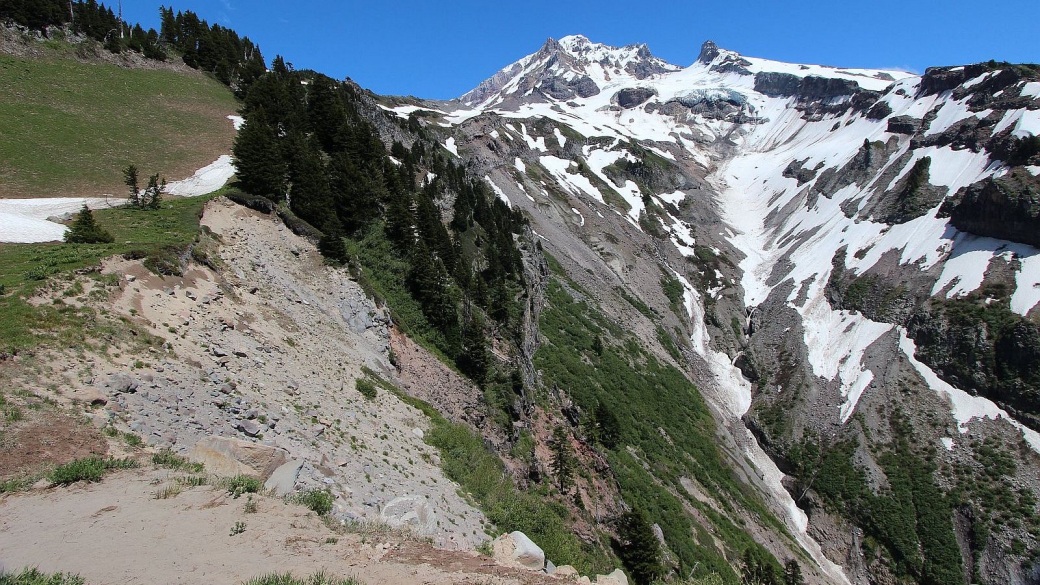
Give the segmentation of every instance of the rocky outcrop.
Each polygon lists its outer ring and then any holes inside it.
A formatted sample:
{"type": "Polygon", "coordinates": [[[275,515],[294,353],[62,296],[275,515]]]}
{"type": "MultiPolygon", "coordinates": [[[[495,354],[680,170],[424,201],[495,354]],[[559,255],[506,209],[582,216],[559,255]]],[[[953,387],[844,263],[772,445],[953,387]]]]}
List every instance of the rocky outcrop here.
{"type": "Polygon", "coordinates": [[[622,108],[628,109],[636,107],[644,103],[652,97],[657,95],[657,90],[650,88],[625,88],[619,91],[615,94],[614,99],[622,108]]]}
{"type": "Polygon", "coordinates": [[[994,237],[1040,247],[1040,180],[1024,169],[1017,169],[1007,176],[999,179],[987,178],[964,189],[952,200],[945,202],[940,211],[941,215],[950,217],[951,222],[957,229],[978,235],[994,237]]]}
{"type": "Polygon", "coordinates": [[[906,115],[892,117],[888,121],[887,132],[895,134],[912,135],[917,133],[922,128],[922,120],[906,115]]]}
{"type": "Polygon", "coordinates": [[[829,99],[837,97],[853,95],[860,91],[859,85],[854,81],[842,79],[826,78],[812,75],[801,77],[788,73],[770,72],[760,72],[755,75],[754,89],[759,92],[771,97],[795,97],[802,101],[809,101],[829,99]]]}

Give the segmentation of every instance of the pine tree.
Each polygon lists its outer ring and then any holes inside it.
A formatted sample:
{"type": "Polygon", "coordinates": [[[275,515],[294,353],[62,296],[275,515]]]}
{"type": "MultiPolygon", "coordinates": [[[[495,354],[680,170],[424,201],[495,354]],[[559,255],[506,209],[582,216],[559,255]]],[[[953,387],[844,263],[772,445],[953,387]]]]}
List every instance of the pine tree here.
{"type": "Polygon", "coordinates": [[[645,585],[652,583],[661,577],[664,572],[660,543],[655,536],[652,527],[645,514],[640,508],[634,508],[620,516],[617,527],[619,543],[618,554],[625,566],[629,571],[635,583],[645,585]]]}
{"type": "Polygon", "coordinates": [[[310,140],[299,138],[293,140],[293,150],[294,154],[289,166],[289,177],[291,185],[290,194],[291,208],[298,216],[323,231],[329,229],[333,222],[338,223],[334,213],[327,175],[317,146],[310,140]]]}
{"type": "Polygon", "coordinates": [[[114,242],[113,236],[97,224],[90,210],[85,203],[83,207],[64,236],[65,243],[110,243],[114,242]]]}
{"type": "Polygon", "coordinates": [[[784,568],[784,574],[783,581],[784,585],[804,585],[804,580],[799,563],[793,558],[787,561],[784,568]]]}
{"type": "Polygon", "coordinates": [[[559,426],[554,429],[551,447],[552,452],[551,469],[556,477],[559,489],[566,494],[573,485],[573,474],[575,466],[575,461],[573,453],[571,449],[569,436],[564,427],[559,426]]]}
{"type": "Polygon", "coordinates": [[[475,316],[471,316],[467,322],[462,335],[462,349],[457,364],[459,368],[463,373],[482,386],[486,381],[489,368],[489,357],[487,347],[487,343],[482,324],[475,316]]]}
{"type": "Polygon", "coordinates": [[[128,198],[128,205],[132,207],[140,207],[142,203],[140,194],[138,170],[135,165],[131,164],[123,170],[124,178],[124,183],[130,188],[130,194],[128,198]]]}
{"type": "Polygon", "coordinates": [[[605,404],[601,402],[597,406],[594,412],[595,424],[599,440],[607,449],[613,449],[617,447],[620,442],[621,430],[621,426],[619,421],[616,416],[605,404]]]}
{"type": "Polygon", "coordinates": [[[162,195],[166,188],[166,181],[164,177],[160,180],[158,172],[149,178],[148,184],[143,195],[140,199],[140,206],[155,210],[160,208],[162,200],[162,195]]]}
{"type": "Polygon", "coordinates": [[[240,185],[248,193],[264,196],[277,201],[284,195],[286,188],[286,165],[283,159],[275,128],[268,120],[262,108],[246,115],[245,123],[236,136],[233,147],[236,171],[240,185]]]}
{"type": "Polygon", "coordinates": [[[337,265],[347,264],[349,258],[345,243],[344,243],[342,230],[337,222],[327,229],[319,241],[318,248],[323,257],[331,263],[337,265]]]}

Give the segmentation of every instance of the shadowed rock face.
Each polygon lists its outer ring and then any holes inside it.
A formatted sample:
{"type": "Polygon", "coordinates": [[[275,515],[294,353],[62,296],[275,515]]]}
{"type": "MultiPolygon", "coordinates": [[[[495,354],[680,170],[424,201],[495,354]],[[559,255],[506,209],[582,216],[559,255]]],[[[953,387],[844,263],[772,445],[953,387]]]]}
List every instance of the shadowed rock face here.
{"type": "Polygon", "coordinates": [[[760,72],[755,75],[755,90],[771,97],[796,97],[802,100],[817,100],[852,95],[860,91],[859,85],[854,81],[842,79],[820,77],[811,75],[801,78],[793,74],[774,72],[760,72]]]}
{"type": "Polygon", "coordinates": [[[1040,247],[1040,180],[1026,171],[1017,169],[1008,176],[1000,179],[988,178],[968,187],[960,193],[956,199],[946,202],[939,214],[949,216],[952,223],[957,229],[979,235],[1004,239],[1040,247]]]}
{"type": "Polygon", "coordinates": [[[623,108],[632,108],[640,105],[648,100],[653,96],[657,94],[656,90],[649,88],[626,88],[619,91],[615,96],[618,104],[623,108]]]}

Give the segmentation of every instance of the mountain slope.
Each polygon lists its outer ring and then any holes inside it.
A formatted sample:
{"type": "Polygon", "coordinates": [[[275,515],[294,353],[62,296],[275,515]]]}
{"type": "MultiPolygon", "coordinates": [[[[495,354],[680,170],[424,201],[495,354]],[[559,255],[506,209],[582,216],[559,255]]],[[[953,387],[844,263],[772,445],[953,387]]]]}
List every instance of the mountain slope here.
{"type": "Polygon", "coordinates": [[[696,63],[684,69],[656,61],[644,47],[611,48],[568,36],[507,68],[455,102],[384,103],[384,108],[444,134],[445,144],[502,197],[529,215],[535,231],[572,279],[614,318],[664,357],[669,355],[699,385],[734,438],[756,463],[762,492],[793,533],[812,535],[843,573],[816,554],[832,581],[910,577],[921,582],[1032,582],[1036,543],[1036,400],[1038,253],[1028,232],[1036,226],[1040,79],[1036,67],[994,63],[931,69],[924,75],[785,64],[741,56],[706,42],[696,63]],[[994,439],[1018,465],[991,469],[994,439]],[[1016,502],[1017,516],[1003,515],[1000,501],[1016,502]],[[749,427],[759,441],[741,441],[749,427]]]}

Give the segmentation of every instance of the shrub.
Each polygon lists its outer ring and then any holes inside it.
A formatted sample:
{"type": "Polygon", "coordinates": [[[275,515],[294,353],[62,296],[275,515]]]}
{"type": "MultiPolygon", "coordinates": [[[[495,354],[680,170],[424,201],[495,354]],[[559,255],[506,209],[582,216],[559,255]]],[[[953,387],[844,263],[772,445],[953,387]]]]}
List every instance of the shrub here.
{"type": "Polygon", "coordinates": [[[374,384],[370,381],[366,379],[358,379],[356,382],[356,388],[366,399],[371,400],[375,399],[377,395],[377,390],[374,384]]]}
{"type": "Polygon", "coordinates": [[[110,458],[104,459],[97,457],[89,457],[75,460],[57,467],[48,475],[48,479],[55,485],[67,485],[81,481],[98,482],[108,470],[134,468],[139,466],[138,462],[130,458],[118,459],[110,458]]]}
{"type": "Polygon", "coordinates": [[[330,576],[323,571],[306,578],[298,578],[289,573],[280,574],[276,573],[269,574],[254,578],[244,583],[244,585],[364,585],[361,581],[354,577],[350,577],[342,579],[330,576]]]}
{"type": "Polygon", "coordinates": [[[21,573],[15,574],[6,574],[0,573],[0,585],[84,585],[85,580],[78,575],[67,573],[59,573],[49,574],[43,573],[34,567],[30,569],[23,569],[21,573]]]}
{"type": "Polygon", "coordinates": [[[115,241],[112,235],[97,224],[90,209],[84,204],[80,212],[78,213],[69,230],[64,237],[65,243],[84,243],[88,244],[101,243],[111,243],[115,241]]]}
{"type": "Polygon", "coordinates": [[[320,516],[325,516],[331,512],[335,498],[328,490],[320,489],[311,489],[295,495],[291,499],[292,502],[306,507],[320,516]]]}
{"type": "Polygon", "coordinates": [[[184,470],[193,473],[199,473],[203,471],[204,467],[203,463],[191,462],[185,457],[178,455],[168,448],[164,448],[152,456],[152,463],[158,466],[171,468],[177,470],[184,470]]]}
{"type": "Polygon", "coordinates": [[[262,482],[257,478],[244,475],[238,475],[226,480],[227,490],[234,498],[239,498],[242,494],[251,493],[256,493],[260,492],[263,486],[262,482]]]}

